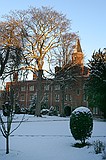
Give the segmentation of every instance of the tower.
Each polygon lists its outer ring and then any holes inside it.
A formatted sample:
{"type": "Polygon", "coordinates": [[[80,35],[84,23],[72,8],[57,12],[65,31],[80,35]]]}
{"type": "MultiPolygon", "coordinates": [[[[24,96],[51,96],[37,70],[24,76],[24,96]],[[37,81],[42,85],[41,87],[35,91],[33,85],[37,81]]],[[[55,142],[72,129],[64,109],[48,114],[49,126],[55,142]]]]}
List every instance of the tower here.
{"type": "Polygon", "coordinates": [[[72,64],[83,66],[84,64],[83,65],[84,61],[83,63],[84,57],[84,55],[81,48],[80,41],[81,40],[77,39],[76,42],[75,48],[73,53],[72,54],[72,64]]]}

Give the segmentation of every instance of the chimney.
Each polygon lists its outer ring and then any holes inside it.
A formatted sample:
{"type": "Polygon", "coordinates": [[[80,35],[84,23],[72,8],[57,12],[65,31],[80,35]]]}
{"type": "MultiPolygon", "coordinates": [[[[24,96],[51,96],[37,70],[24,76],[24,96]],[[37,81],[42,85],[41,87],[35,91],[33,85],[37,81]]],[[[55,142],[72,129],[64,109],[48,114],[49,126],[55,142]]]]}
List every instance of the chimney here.
{"type": "Polygon", "coordinates": [[[56,66],[55,69],[55,73],[56,73],[62,68],[57,66],[56,66]]]}
{"type": "Polygon", "coordinates": [[[14,72],[13,75],[13,81],[18,81],[18,72],[14,72]]]}

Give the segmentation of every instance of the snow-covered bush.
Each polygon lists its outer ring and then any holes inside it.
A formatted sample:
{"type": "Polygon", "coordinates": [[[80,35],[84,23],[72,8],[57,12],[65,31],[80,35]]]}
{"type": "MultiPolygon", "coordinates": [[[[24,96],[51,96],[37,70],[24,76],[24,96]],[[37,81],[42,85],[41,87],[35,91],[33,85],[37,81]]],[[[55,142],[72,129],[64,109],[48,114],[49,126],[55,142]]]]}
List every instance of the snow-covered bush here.
{"type": "Polygon", "coordinates": [[[49,109],[43,109],[39,112],[43,115],[45,115],[49,113],[49,109]]]}
{"type": "Polygon", "coordinates": [[[85,144],[85,140],[89,138],[90,137],[91,137],[93,126],[93,117],[91,111],[86,107],[79,107],[75,109],[72,113],[70,117],[70,129],[72,134],[75,139],[76,140],[80,140],[82,144],[85,144]]]}
{"type": "Polygon", "coordinates": [[[105,159],[106,160],[106,145],[102,153],[102,159],[104,160],[105,159]]]}
{"type": "Polygon", "coordinates": [[[93,144],[94,146],[94,150],[96,154],[103,153],[101,152],[105,151],[105,145],[102,141],[98,140],[96,140],[96,142],[95,140],[93,144]]]}
{"type": "Polygon", "coordinates": [[[48,115],[51,116],[58,116],[58,113],[56,109],[54,108],[56,107],[51,106],[49,110],[49,111],[48,115]]]}

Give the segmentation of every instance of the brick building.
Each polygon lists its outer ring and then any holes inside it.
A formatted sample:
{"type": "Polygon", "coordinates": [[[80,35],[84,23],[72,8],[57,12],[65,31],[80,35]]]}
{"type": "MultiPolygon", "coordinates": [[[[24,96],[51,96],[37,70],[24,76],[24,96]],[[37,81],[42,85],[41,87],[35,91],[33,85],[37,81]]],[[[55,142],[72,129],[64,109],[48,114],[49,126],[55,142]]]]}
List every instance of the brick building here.
{"type": "MultiPolygon", "coordinates": [[[[58,110],[61,114],[63,111],[65,106],[69,106],[71,109],[71,111],[77,107],[83,105],[83,106],[87,106],[87,102],[85,93],[84,88],[85,82],[87,78],[89,75],[88,68],[84,66],[84,61],[83,63],[84,55],[82,51],[79,39],[77,39],[76,45],[73,53],[71,57],[71,59],[64,63],[63,64],[61,67],[57,66],[55,67],[55,71],[56,75],[54,79],[46,79],[42,78],[42,101],[44,105],[48,108],[50,108],[50,106],[54,106],[56,110],[58,110]]],[[[14,87],[14,91],[16,101],[18,102],[21,108],[29,108],[31,103],[32,97],[37,95],[37,83],[36,78],[33,78],[33,80],[19,81],[17,83],[13,82],[12,84],[14,87]]],[[[11,82],[7,82],[6,84],[6,88],[9,93],[11,82]]]]}

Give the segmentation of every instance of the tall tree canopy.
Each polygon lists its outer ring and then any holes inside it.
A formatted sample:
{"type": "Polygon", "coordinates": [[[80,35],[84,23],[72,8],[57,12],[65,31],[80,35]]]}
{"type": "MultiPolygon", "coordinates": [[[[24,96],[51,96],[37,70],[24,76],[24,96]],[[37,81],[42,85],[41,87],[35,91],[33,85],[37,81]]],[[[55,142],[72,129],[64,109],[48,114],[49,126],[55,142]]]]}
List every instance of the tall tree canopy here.
{"type": "Polygon", "coordinates": [[[104,117],[106,117],[106,51],[105,49],[102,51],[94,52],[92,58],[89,62],[90,74],[89,79],[87,85],[87,89],[89,105],[92,107],[97,107],[104,113],[104,117]]]}
{"type": "Polygon", "coordinates": [[[68,48],[69,44],[68,44],[70,41],[71,50],[69,51],[72,51],[72,47],[75,41],[76,37],[77,37],[75,33],[71,33],[70,31],[71,29],[71,25],[70,20],[68,20],[64,14],[59,13],[51,8],[46,7],[38,8],[32,7],[27,10],[10,12],[12,13],[6,17],[8,21],[13,21],[18,23],[18,30],[20,33],[21,41],[21,45],[23,52],[24,50],[24,55],[28,62],[28,66],[30,63],[29,69],[36,71],[42,70],[44,64],[45,58],[50,64],[55,58],[55,62],[61,57],[63,56],[62,53],[63,45],[66,47],[64,48],[65,50],[67,45],[67,50],[69,50],[68,48]],[[67,37],[67,41],[66,39],[65,37],[67,37]]]}
{"type": "MultiPolygon", "coordinates": [[[[40,102],[42,97],[41,92],[41,84],[42,72],[45,61],[49,63],[50,66],[53,62],[57,63],[61,61],[64,63],[67,63],[67,59],[72,52],[75,40],[77,36],[76,33],[70,33],[71,27],[70,19],[69,21],[66,17],[66,16],[61,13],[59,13],[51,8],[47,7],[38,8],[34,7],[30,7],[29,9],[25,10],[13,11],[8,15],[4,17],[5,19],[5,26],[7,26],[7,24],[11,24],[9,28],[9,34],[7,33],[5,37],[5,42],[3,39],[1,42],[1,46],[4,45],[8,48],[13,47],[20,49],[21,52],[22,50],[22,54],[18,53],[19,57],[21,62],[20,69],[25,70],[30,70],[35,73],[35,74],[38,78],[38,84],[37,105],[40,110],[40,102]]],[[[16,57],[13,59],[13,57],[12,56],[13,61],[10,63],[13,68],[17,68],[15,67],[17,66],[14,67],[13,63],[15,59],[17,63],[16,57]]],[[[3,56],[1,53],[2,59],[2,63],[6,64],[3,56]]],[[[7,58],[9,63],[10,58],[8,57],[7,58]]],[[[2,30],[2,32],[2,38],[4,35],[2,30]]],[[[11,52],[10,55],[11,55],[15,52],[11,52]]],[[[6,28],[6,33],[8,30],[8,28],[6,28]]],[[[17,53],[16,51],[14,55],[17,53]]]]}

